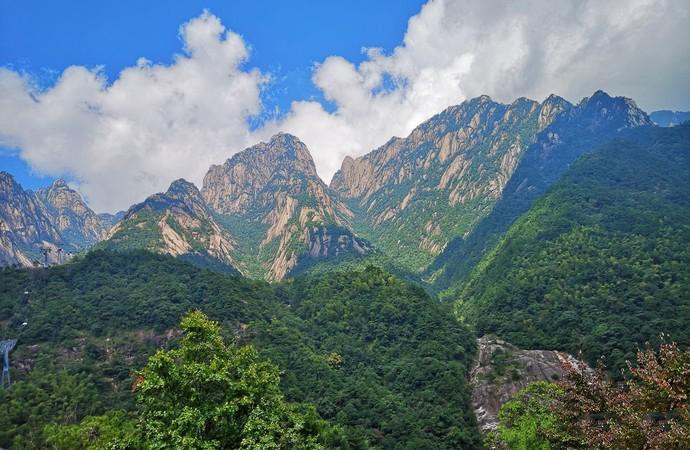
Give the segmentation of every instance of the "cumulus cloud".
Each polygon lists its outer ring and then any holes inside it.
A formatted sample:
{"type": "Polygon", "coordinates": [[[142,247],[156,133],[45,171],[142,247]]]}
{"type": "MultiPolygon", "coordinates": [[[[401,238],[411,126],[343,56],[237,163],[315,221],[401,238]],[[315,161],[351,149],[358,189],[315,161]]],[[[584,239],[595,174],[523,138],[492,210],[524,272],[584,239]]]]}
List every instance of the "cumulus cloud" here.
{"type": "Polygon", "coordinates": [[[522,95],[539,100],[553,92],[575,101],[599,89],[634,98],[646,109],[690,108],[690,4],[685,0],[574,0],[570,1],[534,0],[491,2],[483,0],[431,0],[409,22],[402,44],[388,53],[380,48],[365,48],[363,61],[354,62],[335,55],[315,64],[312,81],[334,107],[326,108],[318,101],[295,99],[288,113],[251,131],[248,120],[264,113],[260,98],[270,74],[243,67],[249,56],[242,37],[225,29],[218,18],[206,12],[179,28],[184,48],[171,65],[154,64],[142,58],[110,84],[101,71],[77,66],[66,69],[52,88],[38,89],[28,77],[0,68],[0,145],[19,148],[22,158],[42,174],[70,176],[97,210],[117,210],[143,199],[148,194],[165,189],[171,180],[182,176],[199,184],[209,164],[223,162],[230,154],[282,130],[298,135],[310,148],[321,176],[328,181],[346,155],[359,156],[386,142],[391,136],[406,136],[416,125],[448,106],[484,93],[507,103],[522,95]]]}
{"type": "Polygon", "coordinates": [[[316,67],[312,80],[335,105],[335,112],[329,113],[317,101],[295,102],[289,115],[276,126],[297,134],[313,149],[320,174],[328,180],[346,155],[360,155],[384,143],[393,135],[405,136],[420,122],[446,107],[485,93],[505,103],[523,95],[540,101],[552,92],[576,101],[598,89],[635,98],[644,108],[688,108],[690,104],[690,35],[689,4],[686,0],[571,1],[534,0],[497,2],[478,0],[432,0],[410,19],[403,43],[388,54],[377,48],[366,49],[366,60],[356,65],[338,56],[331,56],[316,67]]]}
{"type": "Polygon", "coordinates": [[[241,149],[253,140],[247,124],[248,118],[261,112],[260,91],[267,78],[257,70],[244,70],[241,65],[248,57],[247,47],[240,36],[225,29],[218,18],[206,12],[179,28],[184,48],[171,65],[154,64],[143,58],[121,72],[116,80],[109,84],[101,70],[75,66],[67,68],[52,87],[42,90],[33,84],[30,78],[6,69],[0,69],[0,145],[18,148],[22,157],[37,171],[55,176],[70,175],[95,209],[112,211],[125,208],[152,193],[166,189],[172,179],[183,177],[199,182],[210,164],[223,161],[230,153],[241,149]]]}

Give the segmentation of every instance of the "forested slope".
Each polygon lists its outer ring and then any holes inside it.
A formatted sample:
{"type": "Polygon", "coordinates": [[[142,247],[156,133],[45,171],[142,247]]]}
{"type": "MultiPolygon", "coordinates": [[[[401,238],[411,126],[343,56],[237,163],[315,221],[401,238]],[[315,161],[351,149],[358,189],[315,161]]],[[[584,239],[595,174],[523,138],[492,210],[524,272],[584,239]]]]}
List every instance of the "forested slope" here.
{"type": "Polygon", "coordinates": [[[114,408],[131,409],[133,397],[131,390],[133,370],[141,368],[157,347],[176,347],[180,335],[176,325],[185,312],[198,308],[220,323],[229,341],[254,344],[264,357],[270,358],[281,369],[281,388],[289,401],[314,403],[320,416],[342,431],[331,444],[340,448],[478,448],[479,439],[470,406],[466,378],[476,346],[470,331],[456,322],[449,311],[418,288],[374,267],[309,276],[275,285],[233,277],[194,267],[171,257],[143,252],[119,253],[96,251],[73,263],[48,269],[0,271],[0,331],[3,336],[20,338],[17,349],[12,355],[14,384],[11,390],[0,391],[0,403],[7,406],[7,413],[0,415],[0,446],[10,448],[34,448],[43,446],[42,428],[48,423],[74,424],[88,414],[99,414],[114,408]]]}
{"type": "Polygon", "coordinates": [[[517,221],[495,247],[476,267],[458,298],[457,311],[461,318],[476,328],[478,335],[494,333],[521,347],[559,349],[574,353],[581,351],[591,361],[604,354],[611,369],[623,368],[625,359],[633,359],[637,347],[665,332],[682,345],[690,344],[690,178],[690,125],[657,130],[635,145],[625,141],[614,141],[579,159],[562,178],[517,221]]]}

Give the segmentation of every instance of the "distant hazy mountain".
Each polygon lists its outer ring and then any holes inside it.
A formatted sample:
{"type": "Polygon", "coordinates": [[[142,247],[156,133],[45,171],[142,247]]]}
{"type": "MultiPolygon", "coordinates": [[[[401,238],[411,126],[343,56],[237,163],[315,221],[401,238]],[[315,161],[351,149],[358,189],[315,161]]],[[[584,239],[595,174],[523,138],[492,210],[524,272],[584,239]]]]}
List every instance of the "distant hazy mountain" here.
{"type": "Polygon", "coordinates": [[[105,238],[113,224],[110,215],[98,215],[91,210],[82,198],[79,193],[69,188],[63,180],[58,179],[47,188],[37,190],[36,195],[44,203],[53,223],[61,235],[63,240],[81,249],[87,248],[105,238]]]}
{"type": "Polygon", "coordinates": [[[650,113],[651,120],[657,125],[664,127],[668,127],[678,125],[682,123],[690,120],[690,111],[685,112],[679,111],[661,110],[650,113]]]}
{"type": "Polygon", "coordinates": [[[41,248],[49,248],[48,261],[52,263],[60,262],[68,252],[76,252],[86,249],[106,236],[112,222],[111,216],[97,215],[86,205],[79,193],[69,188],[63,180],[56,180],[50,187],[33,192],[24,190],[7,172],[0,172],[0,264],[30,266],[36,260],[44,262],[41,248]]]}

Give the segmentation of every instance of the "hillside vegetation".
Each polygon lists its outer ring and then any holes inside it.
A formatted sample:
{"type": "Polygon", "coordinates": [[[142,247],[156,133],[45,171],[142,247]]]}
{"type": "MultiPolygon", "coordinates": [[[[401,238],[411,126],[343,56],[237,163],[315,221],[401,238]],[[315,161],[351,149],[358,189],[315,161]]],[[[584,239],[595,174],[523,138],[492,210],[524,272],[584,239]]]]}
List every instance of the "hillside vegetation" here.
{"type": "Polygon", "coordinates": [[[480,334],[494,333],[521,347],[559,349],[574,353],[582,351],[591,362],[604,354],[611,369],[623,368],[625,359],[633,359],[637,346],[656,339],[661,332],[667,333],[681,345],[690,344],[690,232],[690,126],[681,126],[655,133],[655,138],[639,146],[623,141],[614,141],[583,157],[523,216],[514,224],[496,246],[476,267],[458,297],[457,314],[480,334]]]}
{"type": "Polygon", "coordinates": [[[19,338],[18,348],[12,355],[15,383],[11,390],[0,391],[0,403],[7,406],[7,413],[0,416],[0,446],[11,449],[44,447],[44,429],[47,424],[76,424],[86,415],[98,415],[112,409],[133,410],[133,372],[145,366],[148,357],[159,347],[176,348],[180,334],[176,325],[186,312],[198,309],[220,323],[227,341],[255,346],[263,358],[270,359],[281,370],[280,388],[288,401],[314,404],[318,415],[341,431],[333,437],[333,448],[478,448],[480,441],[470,406],[466,379],[475,349],[474,339],[467,329],[453,319],[448,307],[438,303],[418,288],[374,267],[305,277],[275,285],[233,277],[198,268],[171,257],[142,252],[122,253],[96,251],[73,263],[45,270],[5,269],[0,272],[0,321],[2,334],[19,338]]]}

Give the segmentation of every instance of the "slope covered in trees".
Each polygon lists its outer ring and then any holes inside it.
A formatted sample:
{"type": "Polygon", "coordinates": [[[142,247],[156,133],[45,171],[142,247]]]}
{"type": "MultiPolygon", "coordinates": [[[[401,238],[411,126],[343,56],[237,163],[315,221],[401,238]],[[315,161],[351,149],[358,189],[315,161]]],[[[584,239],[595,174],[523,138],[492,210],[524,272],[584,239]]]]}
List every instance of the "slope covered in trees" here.
{"type": "Polygon", "coordinates": [[[559,349],[574,353],[582,351],[590,362],[605,354],[611,369],[623,368],[625,359],[632,359],[637,346],[654,339],[663,331],[682,345],[690,344],[690,225],[690,126],[679,126],[646,135],[637,145],[622,141],[614,141],[579,159],[562,178],[515,223],[497,245],[477,266],[459,295],[457,310],[460,317],[474,326],[479,334],[494,333],[521,347],[559,349]]]}
{"type": "Polygon", "coordinates": [[[474,339],[465,327],[456,322],[448,308],[427,296],[422,290],[374,267],[308,276],[275,285],[233,277],[198,268],[171,257],[144,252],[118,253],[95,251],[71,264],[47,269],[0,271],[0,331],[3,336],[19,337],[18,349],[12,354],[14,382],[12,389],[0,391],[0,403],[7,406],[7,413],[0,415],[0,446],[8,448],[35,448],[45,446],[44,428],[49,424],[76,424],[86,416],[97,416],[113,409],[133,410],[133,372],[142,367],[158,347],[176,349],[181,334],[176,324],[187,311],[199,309],[220,324],[227,342],[255,345],[262,358],[270,359],[280,370],[280,388],[288,402],[313,403],[319,416],[336,429],[328,446],[343,448],[477,448],[480,442],[469,403],[466,377],[475,349],[474,339]]]}

